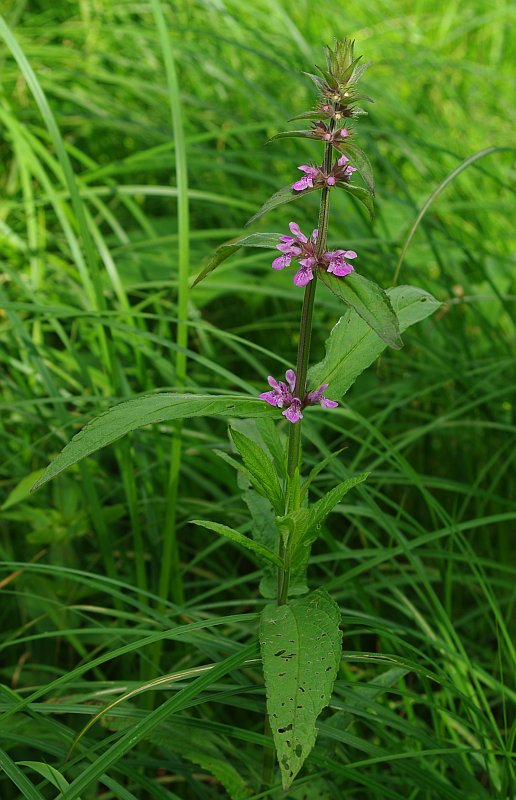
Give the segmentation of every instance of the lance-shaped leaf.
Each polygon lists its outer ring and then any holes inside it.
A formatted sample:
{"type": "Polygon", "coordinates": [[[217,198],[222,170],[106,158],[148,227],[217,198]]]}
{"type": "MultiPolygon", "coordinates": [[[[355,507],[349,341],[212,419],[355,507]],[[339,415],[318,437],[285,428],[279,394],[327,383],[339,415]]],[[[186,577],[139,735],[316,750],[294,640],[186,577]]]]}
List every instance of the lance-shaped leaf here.
{"type": "Polygon", "coordinates": [[[348,275],[344,278],[338,277],[323,270],[319,270],[319,276],[322,282],[338,297],[355,311],[387,344],[395,349],[400,349],[403,345],[400,336],[398,320],[385,291],[378,285],[355,272],[348,275]]]}
{"type": "Polygon", "coordinates": [[[112,408],[93,420],[75,436],[47,468],[42,476],[33,487],[33,491],[58,475],[64,470],[100,449],[116,441],[128,433],[147,425],[191,417],[206,416],[257,417],[275,415],[275,409],[257,398],[245,398],[238,396],[217,396],[162,393],[134,398],[112,408]]]}
{"type": "Polygon", "coordinates": [[[241,247],[249,247],[274,249],[280,243],[282,234],[276,233],[255,233],[242,236],[225,243],[219,247],[203,269],[192,283],[191,288],[201,282],[204,278],[241,247]]]}
{"type": "MultiPolygon", "coordinates": [[[[252,489],[246,489],[241,495],[250,513],[252,526],[251,531],[253,539],[259,544],[277,554],[279,535],[275,523],[275,516],[270,504],[265,498],[252,489]]],[[[278,580],[276,567],[270,561],[265,561],[263,565],[259,588],[260,594],[268,600],[276,597],[278,580]]]]}
{"type": "MultiPolygon", "coordinates": [[[[310,508],[304,507],[292,511],[285,515],[276,517],[276,524],[286,550],[286,559],[289,563],[290,571],[289,596],[296,594],[302,594],[308,591],[306,576],[310,551],[310,547],[303,544],[309,535],[310,519],[310,508]]],[[[317,533],[311,541],[315,540],[317,533]]]]}
{"type": "Polygon", "coordinates": [[[373,197],[369,189],[364,188],[355,184],[340,181],[336,183],[336,187],[343,189],[355,198],[367,209],[370,219],[374,220],[374,202],[373,197]]]}
{"type": "Polygon", "coordinates": [[[328,492],[310,508],[310,528],[315,529],[314,541],[319,531],[320,527],[328,515],[334,508],[352,488],[366,480],[370,473],[363,473],[346,480],[334,487],[328,492]]]}
{"type": "Polygon", "coordinates": [[[324,92],[325,84],[324,80],[319,76],[312,73],[307,72],[303,71],[302,75],[303,74],[310,78],[314,83],[319,91],[322,93],[324,92]]]}
{"type": "MultiPolygon", "coordinates": [[[[329,383],[331,391],[330,396],[337,399],[344,395],[363,371],[375,361],[387,345],[356,312],[350,309],[339,320],[332,330],[326,344],[326,354],[323,360],[311,368],[308,374],[308,385],[311,391],[325,383],[329,383]]],[[[440,304],[431,294],[419,288],[410,286],[400,286],[386,290],[388,297],[397,316],[401,333],[411,326],[429,316],[439,308],[440,304]]]]}
{"type": "Polygon", "coordinates": [[[269,198],[255,215],[248,220],[245,224],[246,227],[263,215],[272,209],[280,205],[290,202],[308,194],[321,189],[322,187],[318,186],[300,191],[294,191],[290,185],[281,189],[269,198]]]}
{"type": "Polygon", "coordinates": [[[278,139],[291,138],[317,138],[313,130],[293,130],[289,131],[284,131],[274,135],[267,140],[267,144],[273,141],[278,139]]]}
{"type": "Polygon", "coordinates": [[[281,513],[284,507],[283,496],[278,477],[271,460],[257,443],[234,428],[231,428],[231,436],[236,448],[240,454],[249,473],[251,481],[256,491],[268,499],[277,513],[281,513]]]}
{"type": "Polygon", "coordinates": [[[278,567],[282,567],[283,563],[279,556],[269,549],[232,528],[225,525],[210,521],[198,520],[191,520],[191,523],[203,527],[216,533],[234,542],[255,553],[278,567]]]}
{"type": "Polygon", "coordinates": [[[312,110],[301,113],[289,119],[289,121],[293,121],[305,119],[314,120],[319,120],[331,118],[332,114],[330,111],[326,112],[321,109],[317,110],[312,110]]]}
{"type": "Polygon", "coordinates": [[[335,602],[322,588],[305,597],[292,600],[287,605],[277,606],[270,603],[262,612],[260,624],[260,640],[267,699],[267,711],[276,749],[284,790],[289,788],[313,747],[316,737],[316,720],[322,710],[329,702],[341,657],[342,635],[339,628],[340,612],[335,602]]]}
{"type": "Polygon", "coordinates": [[[343,141],[337,140],[332,143],[334,148],[339,152],[349,157],[353,166],[357,169],[373,196],[375,191],[373,173],[371,164],[365,152],[354,143],[347,140],[343,141]]]}

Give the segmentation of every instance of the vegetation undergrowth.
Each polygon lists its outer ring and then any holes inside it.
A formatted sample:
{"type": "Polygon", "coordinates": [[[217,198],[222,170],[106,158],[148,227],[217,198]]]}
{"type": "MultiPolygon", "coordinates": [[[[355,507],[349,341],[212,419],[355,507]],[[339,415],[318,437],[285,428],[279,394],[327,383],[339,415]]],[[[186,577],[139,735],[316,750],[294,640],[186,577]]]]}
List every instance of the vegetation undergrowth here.
{"type": "MultiPolygon", "coordinates": [[[[510,479],[514,466],[513,234],[507,222],[511,213],[510,91],[507,55],[514,12],[509,5],[432,6],[327,3],[315,13],[307,3],[261,1],[246,9],[236,3],[123,3],[7,3],[2,27],[0,112],[2,167],[0,322],[2,385],[1,527],[0,794],[1,798],[208,798],[213,797],[514,798],[514,571],[510,535],[515,516],[510,479]],[[213,520],[249,537],[252,528],[230,459],[235,456],[224,419],[195,417],[135,431],[28,496],[46,465],[87,421],[126,398],[157,392],[257,396],[268,373],[278,376],[295,363],[302,291],[294,291],[287,270],[270,274],[270,253],[243,248],[185,296],[185,277],[178,269],[187,238],[192,279],[216,247],[236,236],[267,195],[292,182],[292,165],[314,158],[313,142],[297,139],[268,144],[288,116],[313,105],[313,89],[297,75],[320,61],[321,45],[351,33],[375,66],[360,82],[376,101],[360,124],[361,144],[373,165],[376,179],[376,221],[340,191],[332,199],[331,250],[346,242],[380,286],[393,284],[404,246],[428,198],[467,158],[488,150],[444,187],[422,216],[401,263],[397,283],[419,285],[441,302],[440,310],[404,335],[404,349],[385,353],[355,383],[337,410],[305,413],[304,475],[328,459],[309,487],[314,500],[354,475],[370,476],[341,501],[322,526],[307,575],[310,589],[323,585],[340,607],[344,651],[329,706],[319,717],[317,742],[291,789],[261,788],[264,750],[272,752],[272,739],[263,733],[265,694],[258,646],[260,559],[188,521],[213,520]],[[180,561],[175,592],[164,590],[165,521],[173,504],[180,561]],[[188,185],[179,181],[180,163],[188,166],[188,185]]],[[[318,289],[312,359],[323,359],[327,333],[344,311],[339,299],[318,289]]],[[[270,212],[269,230],[286,231],[293,212],[302,230],[311,230],[319,203],[316,194],[270,212]]]]}

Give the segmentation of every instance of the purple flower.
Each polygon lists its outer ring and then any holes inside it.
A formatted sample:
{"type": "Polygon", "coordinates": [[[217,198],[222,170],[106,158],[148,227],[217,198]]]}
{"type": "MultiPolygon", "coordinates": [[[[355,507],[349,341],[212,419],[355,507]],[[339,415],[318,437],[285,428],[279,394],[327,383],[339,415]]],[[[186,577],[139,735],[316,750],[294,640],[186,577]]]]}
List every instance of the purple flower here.
{"type": "Polygon", "coordinates": [[[283,416],[285,416],[291,423],[295,423],[304,418],[301,412],[301,401],[297,398],[293,398],[289,408],[282,412],[283,416]]]}
{"type": "Polygon", "coordinates": [[[302,165],[297,168],[306,174],[303,177],[294,183],[290,187],[296,191],[301,191],[308,188],[313,188],[314,180],[320,175],[320,170],[315,167],[307,165],[302,165]]]}
{"type": "Polygon", "coordinates": [[[295,275],[293,281],[296,286],[304,286],[308,283],[313,279],[313,267],[316,263],[316,259],[313,257],[308,257],[298,262],[302,265],[295,275]]]}
{"type": "Polygon", "coordinates": [[[272,261],[272,268],[276,270],[280,270],[290,265],[292,257],[291,255],[285,254],[285,255],[278,257],[272,261]]]}
{"type": "Polygon", "coordinates": [[[258,396],[271,405],[281,408],[286,404],[290,404],[292,398],[292,394],[287,387],[285,383],[281,381],[279,382],[275,380],[273,376],[268,376],[268,384],[272,387],[272,391],[262,393],[258,396]]]}
{"type": "Polygon", "coordinates": [[[324,392],[329,384],[324,384],[314,391],[307,394],[302,402],[299,397],[294,396],[296,377],[294,370],[288,369],[285,374],[286,383],[280,381],[276,381],[274,377],[268,376],[268,382],[272,389],[272,391],[262,393],[258,396],[271,405],[281,408],[285,406],[285,410],[281,411],[284,417],[294,424],[303,418],[302,409],[308,405],[319,404],[324,408],[333,408],[338,406],[338,402],[330,400],[324,396],[324,392]]]}
{"type": "Polygon", "coordinates": [[[348,159],[344,154],[337,160],[337,175],[339,180],[345,180],[350,178],[353,172],[357,171],[357,168],[351,166],[347,164],[348,159]]]}
{"type": "MultiPolygon", "coordinates": [[[[289,227],[295,238],[294,241],[304,244],[308,243],[308,239],[301,231],[298,225],[294,222],[290,222],[289,227]]],[[[288,239],[292,237],[283,237],[288,239]]]]}
{"type": "Polygon", "coordinates": [[[315,256],[315,249],[318,233],[317,229],[313,229],[310,239],[305,236],[295,222],[290,222],[289,227],[293,236],[282,235],[280,244],[276,245],[276,249],[280,250],[283,254],[272,261],[272,269],[280,270],[290,265],[292,259],[299,260],[300,267],[294,278],[295,285],[302,286],[306,285],[313,277],[312,267],[318,262],[315,256]]]}
{"type": "MultiPolygon", "coordinates": [[[[316,247],[318,235],[318,230],[314,229],[309,239],[295,222],[290,222],[289,226],[292,236],[284,235],[280,236],[281,242],[275,247],[283,254],[272,261],[272,269],[281,270],[290,265],[293,260],[299,262],[299,266],[294,276],[293,281],[296,286],[302,287],[307,285],[314,277],[314,270],[323,269],[338,276],[345,276],[354,270],[353,266],[347,262],[346,258],[352,259],[358,256],[353,250],[338,250],[326,252],[321,255],[316,255],[316,247]]],[[[338,178],[327,178],[329,184],[333,185],[338,178]]],[[[334,166],[334,170],[340,168],[334,166]]]]}
{"type": "Polygon", "coordinates": [[[338,402],[330,400],[324,396],[323,391],[330,385],[326,383],[320,386],[319,388],[312,392],[308,393],[307,398],[307,404],[320,404],[324,408],[334,408],[338,406],[338,402]]]}
{"type": "Polygon", "coordinates": [[[335,274],[337,276],[344,276],[354,271],[354,266],[345,260],[346,258],[353,259],[357,257],[356,252],[351,250],[336,250],[324,253],[323,258],[328,263],[327,272],[335,274]]]}
{"type": "Polygon", "coordinates": [[[281,381],[277,381],[271,376],[268,377],[268,383],[272,387],[272,391],[262,393],[258,396],[271,405],[281,408],[286,407],[282,413],[290,422],[294,423],[302,419],[302,415],[301,410],[302,406],[299,398],[293,396],[296,380],[296,376],[294,371],[290,369],[285,372],[286,384],[281,381]]]}

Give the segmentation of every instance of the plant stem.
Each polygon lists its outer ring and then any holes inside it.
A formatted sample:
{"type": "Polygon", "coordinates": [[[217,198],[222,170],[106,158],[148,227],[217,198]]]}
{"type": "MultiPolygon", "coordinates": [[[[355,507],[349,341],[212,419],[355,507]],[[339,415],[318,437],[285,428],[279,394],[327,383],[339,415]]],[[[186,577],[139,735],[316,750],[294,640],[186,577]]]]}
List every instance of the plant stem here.
{"type": "MultiPolygon", "coordinates": [[[[317,273],[314,269],[314,278],[306,285],[301,317],[298,349],[296,367],[296,382],[293,395],[302,401],[306,394],[306,384],[311,340],[313,311],[317,280],[317,273]]],[[[298,481],[301,462],[301,421],[290,426],[287,457],[287,473],[289,482],[298,481]]],[[[315,254],[319,259],[325,251],[327,234],[329,209],[329,186],[323,186],[319,213],[317,242],[315,254]]],[[[284,562],[284,567],[278,570],[278,591],[277,600],[279,606],[287,603],[290,572],[290,567],[288,563],[288,549],[283,541],[280,541],[280,556],[284,562]]],[[[286,513],[297,509],[299,502],[299,491],[289,492],[286,513]],[[292,508],[292,499],[295,504],[292,508]]],[[[323,167],[324,172],[328,174],[331,168],[332,156],[332,145],[328,141],[325,151],[323,167]]]]}

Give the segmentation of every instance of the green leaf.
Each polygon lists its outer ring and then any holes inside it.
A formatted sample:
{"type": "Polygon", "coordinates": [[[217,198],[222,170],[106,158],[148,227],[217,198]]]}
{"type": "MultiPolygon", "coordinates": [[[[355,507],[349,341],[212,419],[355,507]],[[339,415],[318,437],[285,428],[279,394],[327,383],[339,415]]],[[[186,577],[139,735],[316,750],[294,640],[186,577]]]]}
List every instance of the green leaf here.
{"type": "Polygon", "coordinates": [[[284,131],[274,135],[267,140],[267,144],[273,141],[278,139],[291,138],[314,138],[314,131],[310,129],[308,130],[296,130],[284,131]]]}
{"type": "MultiPolygon", "coordinates": [[[[228,761],[227,754],[228,747],[222,738],[207,730],[203,730],[201,737],[198,730],[180,722],[176,717],[173,724],[168,723],[166,727],[160,726],[149,734],[148,740],[158,747],[161,752],[181,757],[199,766],[205,771],[214,776],[223,786],[231,800],[244,800],[250,796],[251,792],[238,772],[228,761]]],[[[106,715],[102,720],[102,725],[109,730],[123,731],[129,729],[138,723],[139,718],[134,716],[120,718],[113,715],[106,715]]]]}
{"type": "Polygon", "coordinates": [[[363,473],[346,480],[337,485],[328,492],[310,508],[310,528],[316,530],[314,538],[316,538],[318,530],[328,515],[333,509],[352,488],[366,480],[370,473],[363,473]]]}
{"type": "Polygon", "coordinates": [[[329,87],[335,90],[339,89],[338,88],[338,83],[334,75],[332,75],[329,71],[322,68],[315,64],[316,69],[320,72],[329,87]]]}
{"type": "Polygon", "coordinates": [[[311,120],[318,120],[327,119],[331,117],[331,112],[325,112],[322,110],[312,110],[310,111],[303,112],[289,119],[289,121],[294,121],[306,119],[311,120]]]}
{"type": "Polygon", "coordinates": [[[346,182],[336,182],[336,188],[342,189],[351,195],[367,209],[370,219],[374,220],[374,201],[373,196],[369,190],[358,185],[346,182]]]}
{"type": "Polygon", "coordinates": [[[12,490],[3,504],[0,508],[3,512],[30,496],[30,490],[34,483],[40,478],[44,471],[44,469],[39,469],[23,477],[13,490],[12,490]]]}
{"type": "Polygon", "coordinates": [[[377,284],[354,272],[342,278],[319,269],[319,276],[322,282],[338,297],[349,306],[390,346],[395,349],[399,349],[404,345],[400,337],[398,320],[385,291],[377,284]]]}
{"type": "Polygon", "coordinates": [[[289,788],[314,745],[316,737],[316,720],[322,710],[329,702],[341,657],[342,635],[339,629],[340,613],[338,606],[322,588],[305,597],[292,600],[286,605],[278,606],[270,603],[262,612],[260,623],[260,640],[267,699],[267,709],[282,777],[283,789],[289,788]]]}
{"type": "MultiPolygon", "coordinates": [[[[28,767],[28,768],[32,769],[63,793],[68,789],[69,785],[68,781],[64,777],[57,769],[50,765],[39,761],[18,761],[17,764],[28,767]]],[[[60,793],[57,799],[58,800],[64,796],[60,793]]]]}
{"type": "Polygon", "coordinates": [[[92,421],[74,437],[48,467],[32,489],[34,491],[69,467],[102,448],[116,441],[128,433],[147,425],[179,419],[203,416],[222,416],[245,417],[275,416],[275,409],[258,398],[245,398],[238,396],[217,396],[163,393],[138,397],[113,407],[92,421]]]}
{"type": "Polygon", "coordinates": [[[361,57],[360,57],[355,60],[355,66],[350,77],[349,82],[352,84],[356,84],[371,64],[371,62],[366,62],[362,64],[357,64],[361,57]]]}
{"type": "Polygon", "coordinates": [[[310,510],[306,507],[302,507],[283,516],[276,518],[276,525],[285,544],[286,550],[285,560],[290,569],[289,586],[288,596],[308,593],[307,578],[307,572],[310,553],[310,546],[316,538],[317,533],[310,538],[310,510]]]}
{"type": "Polygon", "coordinates": [[[311,519],[309,508],[302,507],[294,510],[285,515],[279,516],[275,519],[286,548],[293,553],[298,544],[305,535],[311,519]]]}
{"type": "MultiPolygon", "coordinates": [[[[252,523],[251,534],[255,541],[272,552],[277,553],[279,541],[279,536],[275,521],[275,516],[270,504],[267,500],[252,489],[245,489],[242,494],[242,498],[246,504],[250,514],[252,523]]],[[[263,567],[263,571],[259,587],[260,594],[267,599],[275,598],[277,594],[277,568],[269,561],[265,561],[263,567]]]]}
{"type": "Polygon", "coordinates": [[[273,463],[259,445],[236,429],[231,427],[231,436],[235,445],[243,460],[245,465],[251,476],[251,481],[256,491],[269,499],[277,514],[281,514],[284,509],[283,493],[273,463]]]}
{"type": "Polygon", "coordinates": [[[281,569],[283,562],[275,553],[252,539],[250,539],[239,532],[225,525],[210,521],[196,520],[191,520],[191,523],[208,529],[242,546],[274,564],[281,569]]]}
{"type": "Polygon", "coordinates": [[[286,444],[282,439],[279,432],[278,427],[271,418],[261,418],[255,421],[256,427],[265,445],[269,451],[273,459],[278,475],[282,478],[286,478],[286,444]]]}
{"type": "MultiPolygon", "coordinates": [[[[329,397],[337,399],[342,397],[354,383],[359,374],[374,362],[386,347],[385,343],[354,310],[350,309],[339,320],[332,330],[326,344],[326,354],[324,359],[309,370],[308,377],[308,385],[312,391],[324,383],[329,383],[329,397]]],[[[387,290],[387,295],[398,318],[400,333],[412,325],[424,319],[436,311],[440,304],[432,295],[421,289],[411,286],[400,286],[387,290]]]]}
{"type": "Polygon", "coordinates": [[[307,72],[303,71],[302,75],[303,74],[310,78],[314,83],[319,91],[322,93],[325,87],[325,83],[323,79],[319,76],[312,73],[307,72]]]}
{"type": "Polygon", "coordinates": [[[13,761],[7,753],[0,749],[0,767],[7,777],[20,791],[20,798],[27,800],[44,800],[44,796],[39,791],[13,761]]]}
{"type": "MultiPolygon", "coordinates": [[[[346,448],[342,448],[326,457],[314,466],[302,484],[300,492],[301,501],[308,490],[309,487],[313,481],[319,474],[329,463],[340,455],[346,448]]],[[[323,383],[321,382],[318,386],[313,388],[317,388],[323,383]]]]}
{"type": "Polygon", "coordinates": [[[245,224],[246,227],[252,223],[264,214],[276,207],[283,204],[290,202],[315,191],[319,191],[321,187],[316,187],[305,189],[301,191],[294,191],[290,185],[281,189],[269,198],[255,215],[248,220],[245,224]]]}
{"type": "Polygon", "coordinates": [[[336,150],[348,156],[351,160],[351,165],[357,168],[359,173],[365,182],[372,195],[374,195],[375,190],[374,183],[373,173],[371,164],[366,154],[362,149],[352,142],[346,141],[336,141],[332,143],[336,150]]]}
{"type": "Polygon", "coordinates": [[[236,238],[221,245],[216,251],[205,267],[192,283],[191,288],[200,283],[207,275],[213,271],[224,261],[242,247],[253,247],[274,249],[280,242],[281,233],[254,233],[236,238]]]}

